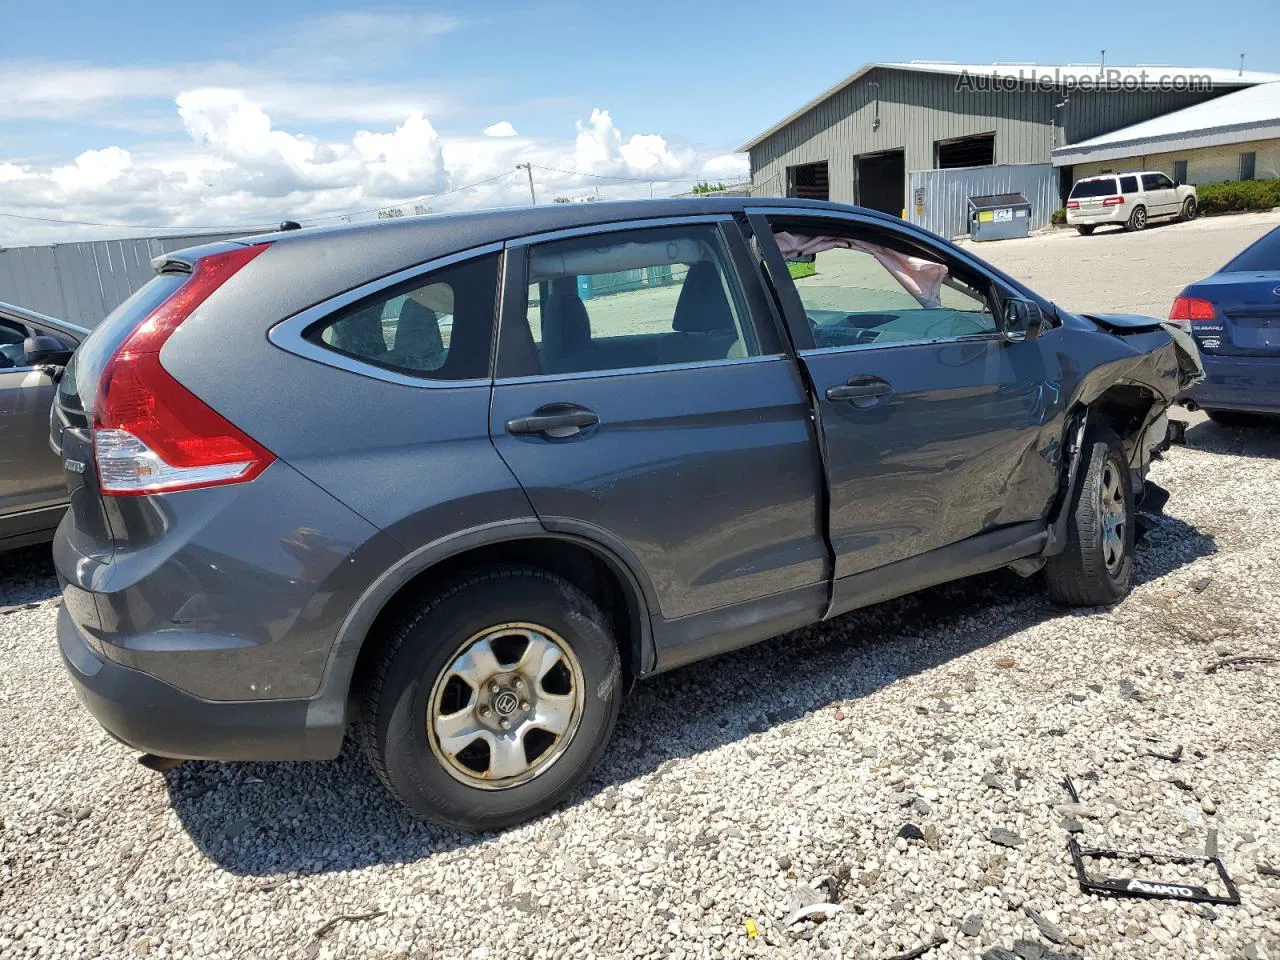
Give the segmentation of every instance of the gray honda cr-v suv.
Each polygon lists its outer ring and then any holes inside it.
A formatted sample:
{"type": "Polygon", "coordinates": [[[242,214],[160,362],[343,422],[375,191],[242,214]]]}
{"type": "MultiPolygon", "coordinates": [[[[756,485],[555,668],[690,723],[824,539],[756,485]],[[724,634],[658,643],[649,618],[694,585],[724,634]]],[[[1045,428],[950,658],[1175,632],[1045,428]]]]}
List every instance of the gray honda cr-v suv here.
{"type": "Polygon", "coordinates": [[[94,330],[68,366],[55,401],[52,441],[62,454],[72,504],[54,544],[65,596],[57,631],[66,666],[85,705],[122,742],[164,756],[221,760],[333,758],[352,722],[380,779],[413,813],[454,827],[493,829],[548,809],[584,778],[608,742],[622,695],[630,681],[931,584],[1009,565],[1071,604],[1109,604],[1125,595],[1132,571],[1133,509],[1150,459],[1166,440],[1165,408],[1200,369],[1188,337],[1141,317],[1074,317],[963,250],[894,218],[855,208],[792,200],[699,200],[556,206],[291,232],[190,249],[156,261],[156,277],[94,330]]]}

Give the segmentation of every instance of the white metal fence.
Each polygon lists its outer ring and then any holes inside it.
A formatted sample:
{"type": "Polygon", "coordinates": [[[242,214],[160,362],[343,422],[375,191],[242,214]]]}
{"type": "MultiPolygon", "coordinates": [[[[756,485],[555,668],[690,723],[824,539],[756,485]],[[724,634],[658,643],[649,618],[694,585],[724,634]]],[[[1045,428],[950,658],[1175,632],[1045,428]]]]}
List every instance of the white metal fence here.
{"type": "Polygon", "coordinates": [[[1037,164],[1010,164],[954,169],[913,171],[909,174],[908,220],[944,237],[951,238],[968,233],[968,197],[1020,193],[1031,203],[1030,228],[1034,230],[1048,226],[1052,213],[1060,207],[1057,172],[1050,163],[1037,164]]]}
{"type": "Polygon", "coordinates": [[[0,300],[91,328],[154,275],[150,263],[153,257],[184,248],[243,235],[236,234],[201,234],[73,243],[0,249],[0,300]]]}

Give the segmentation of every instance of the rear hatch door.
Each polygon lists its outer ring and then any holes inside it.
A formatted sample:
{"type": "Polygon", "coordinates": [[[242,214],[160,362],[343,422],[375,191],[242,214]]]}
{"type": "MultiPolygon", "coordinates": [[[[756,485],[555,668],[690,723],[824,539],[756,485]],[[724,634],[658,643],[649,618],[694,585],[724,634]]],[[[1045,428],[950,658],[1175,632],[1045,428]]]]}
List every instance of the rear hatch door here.
{"type": "Polygon", "coordinates": [[[1214,304],[1216,317],[1211,321],[1193,321],[1192,329],[1201,348],[1206,354],[1280,358],[1280,271],[1219,273],[1193,285],[1185,291],[1184,296],[1204,299],[1214,304]]]}
{"type": "Polygon", "coordinates": [[[1112,206],[1118,205],[1114,200],[1119,195],[1115,178],[1101,178],[1103,179],[1082,180],[1075,184],[1069,196],[1069,203],[1075,203],[1082,214],[1096,214],[1109,213],[1112,206]],[[1104,205],[1103,201],[1108,198],[1113,198],[1113,204],[1104,205]]]}

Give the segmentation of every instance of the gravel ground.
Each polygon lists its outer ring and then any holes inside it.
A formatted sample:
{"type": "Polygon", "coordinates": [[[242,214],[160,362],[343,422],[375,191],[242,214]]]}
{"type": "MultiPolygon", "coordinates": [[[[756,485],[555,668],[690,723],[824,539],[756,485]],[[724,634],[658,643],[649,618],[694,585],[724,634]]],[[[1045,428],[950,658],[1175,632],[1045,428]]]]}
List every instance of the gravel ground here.
{"type": "MultiPolygon", "coordinates": [[[[387,798],[354,749],[327,764],[186,764],[163,776],[144,770],[76,702],[54,648],[57,585],[44,549],[0,556],[0,857],[0,957],[262,957],[458,958],[787,956],[880,960],[944,938],[926,957],[1081,957],[1280,960],[1280,880],[1260,868],[1280,865],[1280,664],[1229,665],[1234,656],[1280,656],[1280,427],[1226,430],[1199,419],[1152,477],[1174,494],[1140,548],[1135,593],[1114,609],[1065,612],[1048,604],[1036,583],[1002,573],[928,591],[643,683],[625,707],[614,742],[595,778],[562,809],[520,829],[476,839],[414,823],[387,798]],[[1243,904],[1209,909],[1160,900],[1100,899],[1081,893],[1064,846],[1073,819],[1082,844],[1198,853],[1215,844],[1238,885],[1243,904]],[[825,921],[784,922],[791,909],[808,904],[825,921]],[[1079,786],[1080,808],[1065,808],[1064,774],[1079,786]]],[[[1046,279],[1072,291],[1133,274],[1123,257],[1080,257],[1075,244],[1107,239],[1055,235],[981,249],[1073,307],[1046,279]],[[1035,278],[1032,265],[1049,262],[1054,274],[1035,278]]],[[[1150,280],[1151,301],[1212,268],[1264,227],[1263,217],[1162,227],[1132,239],[1162,243],[1179,230],[1203,258],[1180,277],[1150,280]]],[[[1139,876],[1205,883],[1204,874],[1148,865],[1139,876]]]]}
{"type": "MultiPolygon", "coordinates": [[[[1280,428],[1226,430],[1200,421],[1154,474],[1174,495],[1142,545],[1134,594],[1117,608],[1065,613],[1046,602],[1035,584],[1004,573],[926,592],[644,683],[626,706],[615,741],[594,781],[558,813],[501,835],[472,839],[414,823],[387,799],[354,750],[330,764],[187,764],[163,776],[145,770],[95,725],[73,697],[54,649],[56,583],[41,550],[0,557],[0,782],[0,957],[711,957],[751,955],[884,958],[945,936],[929,957],[977,957],[994,947],[1100,958],[1280,958],[1280,880],[1258,870],[1280,862],[1278,665],[1205,670],[1238,654],[1280,655],[1280,428]],[[1064,814],[1079,821],[1085,844],[1199,853],[1215,838],[1244,903],[1209,909],[1163,901],[1094,899],[1078,889],[1065,848],[1064,814]],[[790,907],[834,895],[841,907],[822,922],[783,923],[790,907]],[[1064,811],[1063,774],[1074,776],[1084,809],[1064,811]],[[830,874],[822,895],[797,897],[797,888],[830,874]],[[1177,763],[1148,755],[1183,748],[1177,763]]],[[[1170,867],[1141,870],[1157,880],[1179,875],[1170,867]]]]}

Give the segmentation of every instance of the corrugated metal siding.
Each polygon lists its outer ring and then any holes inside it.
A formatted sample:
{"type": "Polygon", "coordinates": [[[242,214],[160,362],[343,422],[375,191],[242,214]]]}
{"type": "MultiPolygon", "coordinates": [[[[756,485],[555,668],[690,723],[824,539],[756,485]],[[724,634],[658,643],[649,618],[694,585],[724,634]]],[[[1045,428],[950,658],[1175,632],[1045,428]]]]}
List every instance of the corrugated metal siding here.
{"type": "Polygon", "coordinates": [[[933,169],[935,141],[994,132],[996,164],[1048,163],[1054,142],[1055,113],[1062,128],[1057,131],[1058,144],[1078,141],[1219,95],[1220,93],[1074,92],[1061,112],[1054,109],[1061,96],[1045,91],[1000,92],[956,91],[956,76],[876,68],[756,146],[749,152],[755,196],[785,194],[787,166],[826,160],[829,164],[831,200],[855,203],[854,160],[858,155],[903,148],[907,171],[933,169]],[[872,129],[879,99],[879,129],[872,129]]]}
{"type": "Polygon", "coordinates": [[[241,233],[171,236],[0,249],[0,300],[91,328],[154,275],[149,262],[156,256],[184,248],[246,235],[241,233]]]}
{"type": "Polygon", "coordinates": [[[1059,206],[1056,169],[1049,163],[1038,163],[941,170],[915,171],[909,174],[912,203],[908,211],[908,220],[950,239],[968,232],[967,203],[968,197],[1015,193],[1021,193],[1031,204],[1030,228],[1034,230],[1048,225],[1051,215],[1059,206]],[[917,214],[914,199],[918,190],[924,190],[924,212],[917,214]]]}
{"type": "Polygon", "coordinates": [[[1074,91],[1063,110],[1060,119],[1062,130],[1058,146],[1078,142],[1224,95],[1233,91],[1227,88],[1211,92],[1107,91],[1074,91]]]}

